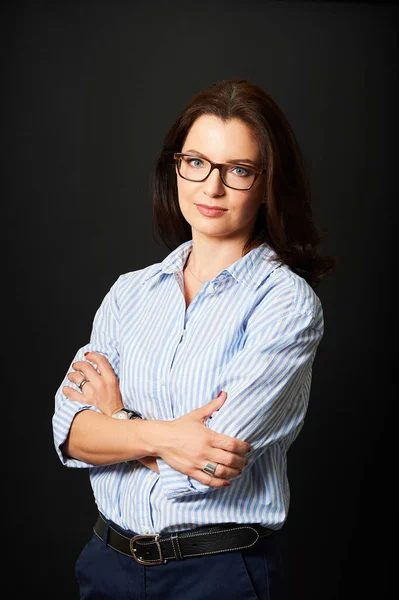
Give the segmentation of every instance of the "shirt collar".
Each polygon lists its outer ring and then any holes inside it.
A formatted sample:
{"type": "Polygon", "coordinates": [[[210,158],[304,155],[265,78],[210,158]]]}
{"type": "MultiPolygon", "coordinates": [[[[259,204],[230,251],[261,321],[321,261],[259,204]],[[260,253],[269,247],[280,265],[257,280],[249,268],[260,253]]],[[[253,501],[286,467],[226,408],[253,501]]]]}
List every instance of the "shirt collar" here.
{"type": "MultiPolygon", "coordinates": [[[[257,288],[264,279],[276,268],[281,265],[276,254],[268,244],[263,243],[252,250],[215,276],[214,281],[220,280],[230,275],[241,284],[250,288],[257,288]]],[[[163,273],[168,274],[181,273],[192,248],[192,239],[180,245],[174,250],[160,263],[153,265],[154,269],[149,272],[143,283],[155,275],[163,273]]]]}

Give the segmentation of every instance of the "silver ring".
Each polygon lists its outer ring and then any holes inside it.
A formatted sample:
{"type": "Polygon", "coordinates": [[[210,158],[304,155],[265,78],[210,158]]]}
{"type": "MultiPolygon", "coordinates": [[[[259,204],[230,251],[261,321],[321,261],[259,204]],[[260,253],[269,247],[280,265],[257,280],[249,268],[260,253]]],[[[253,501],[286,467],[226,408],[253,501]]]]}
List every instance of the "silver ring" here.
{"type": "Polygon", "coordinates": [[[78,388],[79,387],[81,391],[83,387],[85,383],[87,383],[89,381],[85,376],[82,381],[78,384],[78,388]]]}
{"type": "Polygon", "coordinates": [[[212,476],[214,476],[217,467],[217,463],[207,462],[206,463],[203,469],[202,470],[206,473],[212,476]]]}

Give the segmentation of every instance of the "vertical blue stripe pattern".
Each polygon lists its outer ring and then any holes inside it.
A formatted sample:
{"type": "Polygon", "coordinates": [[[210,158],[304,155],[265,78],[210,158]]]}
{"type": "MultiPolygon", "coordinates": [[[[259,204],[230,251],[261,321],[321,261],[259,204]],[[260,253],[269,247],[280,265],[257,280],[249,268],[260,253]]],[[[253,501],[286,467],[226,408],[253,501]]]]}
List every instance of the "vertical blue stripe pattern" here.
{"type": "Polygon", "coordinates": [[[75,468],[88,468],[95,501],[100,511],[122,527],[141,533],[163,533],[223,522],[256,523],[275,529],[281,528],[288,515],[290,492],[287,476],[287,451],[303,427],[311,388],[312,366],[324,329],[323,311],[320,300],[310,285],[287,266],[278,261],[274,252],[266,243],[262,244],[203,284],[187,309],[183,293],[183,267],[193,246],[191,240],[180,245],[161,262],[119,276],[102,301],[94,317],[90,341],[77,351],[55,395],[53,429],[55,449],[63,465],[75,468]],[[140,413],[146,419],[168,420],[177,418],[209,402],[223,389],[228,393],[223,407],[206,422],[209,429],[250,442],[252,450],[248,455],[248,465],[239,477],[233,478],[229,487],[211,488],[169,467],[161,458],[156,459],[161,473],[156,473],[136,462],[101,467],[63,456],[60,448],[67,437],[74,416],[81,410],[99,410],[91,405],[71,401],[61,391],[64,385],[76,386],[66,378],[76,360],[84,360],[84,351],[98,351],[106,356],[118,377],[124,406],[140,413]]]}

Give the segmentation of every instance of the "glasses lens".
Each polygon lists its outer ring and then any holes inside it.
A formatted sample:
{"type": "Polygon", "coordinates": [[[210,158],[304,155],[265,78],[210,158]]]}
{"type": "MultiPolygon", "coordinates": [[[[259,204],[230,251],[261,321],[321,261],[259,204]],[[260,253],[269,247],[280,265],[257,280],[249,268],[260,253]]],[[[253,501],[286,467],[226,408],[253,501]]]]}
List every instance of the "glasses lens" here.
{"type": "MultiPolygon", "coordinates": [[[[256,176],[255,172],[248,167],[237,165],[223,165],[221,175],[224,183],[231,188],[241,190],[249,189],[254,182],[256,176]]],[[[179,158],[178,166],[181,176],[192,181],[203,181],[209,174],[211,170],[211,163],[207,160],[201,157],[195,156],[185,155],[179,158]]]]}
{"type": "Polygon", "coordinates": [[[250,188],[254,181],[256,176],[255,172],[248,167],[237,165],[229,165],[223,167],[223,177],[225,184],[235,189],[246,189],[250,188]]]}
{"type": "Polygon", "coordinates": [[[186,156],[181,157],[179,163],[179,167],[180,173],[183,177],[192,181],[202,181],[209,173],[211,168],[211,164],[203,158],[185,155],[186,156]]]}

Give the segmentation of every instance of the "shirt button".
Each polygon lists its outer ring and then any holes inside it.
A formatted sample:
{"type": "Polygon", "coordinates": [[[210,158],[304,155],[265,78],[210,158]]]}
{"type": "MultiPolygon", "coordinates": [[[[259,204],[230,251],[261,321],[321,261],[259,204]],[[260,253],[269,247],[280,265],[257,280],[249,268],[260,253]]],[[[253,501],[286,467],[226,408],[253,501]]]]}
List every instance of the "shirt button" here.
{"type": "Polygon", "coordinates": [[[164,379],[159,379],[159,381],[160,385],[164,386],[165,384],[165,383],[164,379]]]}
{"type": "Polygon", "coordinates": [[[149,534],[150,532],[149,528],[148,527],[144,527],[143,530],[144,534],[149,534]]]}
{"type": "Polygon", "coordinates": [[[146,481],[150,481],[152,479],[151,475],[147,475],[146,477],[146,481]]]}

